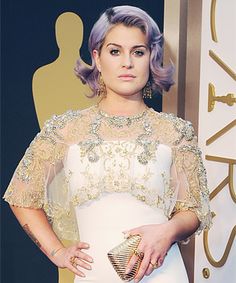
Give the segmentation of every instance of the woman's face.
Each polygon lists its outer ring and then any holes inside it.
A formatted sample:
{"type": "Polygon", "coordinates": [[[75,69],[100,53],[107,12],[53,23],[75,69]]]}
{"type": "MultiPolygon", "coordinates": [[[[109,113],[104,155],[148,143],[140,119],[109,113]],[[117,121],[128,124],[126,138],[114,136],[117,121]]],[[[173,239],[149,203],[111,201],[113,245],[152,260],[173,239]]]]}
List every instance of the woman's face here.
{"type": "Polygon", "coordinates": [[[120,24],[113,27],[106,36],[102,47],[100,53],[94,49],[93,53],[97,68],[101,72],[103,80],[106,86],[107,94],[111,93],[123,96],[128,96],[137,95],[141,97],[141,92],[148,80],[149,76],[149,64],[150,52],[147,43],[146,35],[137,27],[127,27],[121,24],[120,24]]]}

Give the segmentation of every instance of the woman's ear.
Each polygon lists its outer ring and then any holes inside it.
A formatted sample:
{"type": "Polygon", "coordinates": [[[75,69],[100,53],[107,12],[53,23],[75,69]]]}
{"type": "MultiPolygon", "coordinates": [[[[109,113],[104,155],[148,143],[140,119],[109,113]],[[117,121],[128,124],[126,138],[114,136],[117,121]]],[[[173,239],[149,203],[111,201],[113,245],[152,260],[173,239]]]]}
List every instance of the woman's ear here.
{"type": "Polygon", "coordinates": [[[100,73],[101,71],[100,58],[98,50],[93,50],[92,54],[97,68],[100,73]]]}

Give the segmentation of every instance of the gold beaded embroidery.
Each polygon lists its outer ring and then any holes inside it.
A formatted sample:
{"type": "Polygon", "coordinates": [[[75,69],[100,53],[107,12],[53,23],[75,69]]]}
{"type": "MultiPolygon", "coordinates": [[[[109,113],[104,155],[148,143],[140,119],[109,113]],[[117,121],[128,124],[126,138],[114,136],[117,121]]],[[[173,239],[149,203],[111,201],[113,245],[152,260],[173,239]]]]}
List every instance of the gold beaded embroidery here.
{"type": "Polygon", "coordinates": [[[96,106],[82,111],[71,111],[59,116],[54,116],[51,120],[47,121],[41,133],[37,135],[22,159],[4,196],[5,200],[11,204],[25,207],[40,208],[44,209],[57,234],[62,238],[76,240],[78,236],[77,224],[74,212],[74,207],[101,197],[102,193],[117,192],[128,192],[141,201],[150,206],[162,208],[165,214],[169,217],[175,212],[182,210],[193,210],[201,221],[201,225],[198,232],[210,226],[211,222],[209,203],[209,193],[207,187],[206,174],[201,157],[201,153],[196,144],[196,140],[191,123],[166,113],[158,113],[151,109],[147,110],[147,113],[131,123],[122,123],[122,127],[114,129],[113,125],[103,122],[96,106]],[[189,184],[184,190],[184,197],[179,198],[176,190],[171,184],[171,180],[167,172],[160,172],[159,179],[159,185],[151,188],[148,184],[157,174],[154,166],[158,159],[158,149],[161,144],[165,145],[171,149],[173,162],[179,174],[184,174],[189,184]],[[80,154],[78,158],[83,166],[81,173],[87,182],[77,186],[75,190],[71,191],[71,181],[75,173],[71,169],[66,170],[62,167],[66,164],[68,148],[75,145],[79,146],[80,154]],[[98,181],[94,173],[97,164],[102,167],[103,177],[98,181]],[[139,175],[131,176],[130,171],[134,163],[141,169],[139,175]]]}

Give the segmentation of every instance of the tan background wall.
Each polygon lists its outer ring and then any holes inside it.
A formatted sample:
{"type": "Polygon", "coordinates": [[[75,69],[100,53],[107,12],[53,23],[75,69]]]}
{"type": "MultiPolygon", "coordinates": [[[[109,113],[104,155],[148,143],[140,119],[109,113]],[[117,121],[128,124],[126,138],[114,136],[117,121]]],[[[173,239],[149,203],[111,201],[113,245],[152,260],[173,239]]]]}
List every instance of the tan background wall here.
{"type": "MultiPolygon", "coordinates": [[[[198,131],[198,115],[199,93],[200,71],[201,30],[202,1],[188,0],[165,0],[164,25],[164,37],[165,41],[164,50],[164,64],[168,64],[170,59],[175,66],[175,84],[168,93],[165,93],[163,99],[163,112],[171,112],[178,116],[191,121],[195,129],[196,135],[198,131]]],[[[187,246],[182,245],[180,246],[189,277],[190,282],[194,283],[194,237],[187,246]]]]}
{"type": "Polygon", "coordinates": [[[236,0],[203,0],[202,19],[201,60],[201,66],[199,106],[199,144],[202,148],[205,164],[208,174],[208,184],[210,191],[210,202],[213,215],[213,224],[211,230],[196,238],[195,267],[195,283],[208,283],[223,282],[232,283],[236,282],[236,271],[235,267],[236,251],[236,153],[236,0]]]}
{"type": "Polygon", "coordinates": [[[176,67],[175,85],[163,100],[163,111],[172,112],[181,117],[191,121],[199,138],[199,144],[203,152],[204,163],[207,169],[211,208],[214,216],[211,230],[192,240],[190,244],[182,248],[182,250],[190,281],[197,283],[225,282],[230,283],[236,282],[235,260],[236,256],[236,229],[235,212],[236,196],[235,192],[236,138],[236,15],[236,0],[206,0],[202,1],[188,0],[165,0],[164,30],[165,44],[165,54],[164,63],[167,64],[170,57],[176,67]]]}
{"type": "Polygon", "coordinates": [[[165,0],[164,25],[164,36],[165,40],[164,51],[164,64],[168,64],[170,59],[174,63],[176,71],[175,74],[175,84],[168,93],[165,94],[163,98],[163,112],[171,112],[183,118],[190,120],[193,124],[197,132],[198,126],[198,110],[199,92],[200,70],[201,33],[202,1],[188,0],[165,0]]]}

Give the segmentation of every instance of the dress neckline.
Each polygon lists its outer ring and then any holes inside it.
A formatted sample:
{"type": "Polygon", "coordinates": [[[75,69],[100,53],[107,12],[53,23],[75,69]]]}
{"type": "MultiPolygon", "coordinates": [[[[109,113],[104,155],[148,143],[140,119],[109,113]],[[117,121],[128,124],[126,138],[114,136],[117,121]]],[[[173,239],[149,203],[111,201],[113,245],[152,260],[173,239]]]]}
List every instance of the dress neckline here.
{"type": "Polygon", "coordinates": [[[118,128],[121,128],[125,126],[129,126],[132,124],[141,120],[146,116],[149,109],[147,106],[142,112],[141,112],[134,115],[112,115],[99,108],[99,106],[97,105],[95,105],[98,115],[101,119],[104,119],[108,121],[110,125],[114,126],[118,128]]]}
{"type": "Polygon", "coordinates": [[[101,115],[107,118],[115,118],[113,117],[117,118],[119,117],[124,118],[135,119],[139,117],[144,115],[144,113],[148,111],[149,108],[147,106],[141,111],[136,114],[130,115],[116,115],[110,114],[107,112],[101,109],[97,103],[95,106],[95,107],[100,115],[101,115]]]}

